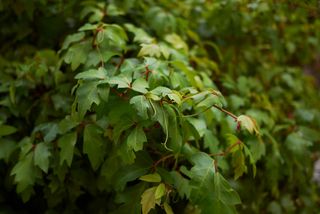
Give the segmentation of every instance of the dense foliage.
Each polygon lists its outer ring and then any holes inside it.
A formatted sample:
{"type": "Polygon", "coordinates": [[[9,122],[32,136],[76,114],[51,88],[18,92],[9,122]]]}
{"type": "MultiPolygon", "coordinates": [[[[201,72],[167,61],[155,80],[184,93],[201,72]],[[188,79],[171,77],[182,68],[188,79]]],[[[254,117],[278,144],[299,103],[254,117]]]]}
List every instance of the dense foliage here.
{"type": "Polygon", "coordinates": [[[319,190],[312,180],[313,162],[319,157],[320,127],[319,75],[320,65],[320,25],[318,1],[232,0],[205,1],[199,0],[170,1],[164,0],[52,1],[48,0],[14,1],[0,1],[1,18],[0,84],[0,212],[9,213],[183,213],[311,213],[320,208],[319,190]]]}

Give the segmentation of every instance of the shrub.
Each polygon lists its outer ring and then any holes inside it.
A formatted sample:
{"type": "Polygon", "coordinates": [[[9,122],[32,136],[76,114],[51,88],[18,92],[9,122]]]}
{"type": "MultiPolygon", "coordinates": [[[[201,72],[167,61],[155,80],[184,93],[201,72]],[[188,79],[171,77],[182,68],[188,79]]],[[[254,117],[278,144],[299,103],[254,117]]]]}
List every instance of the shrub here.
{"type": "Polygon", "coordinates": [[[318,13],[313,3],[307,4],[297,1],[272,4],[272,2],[218,1],[214,3],[198,1],[136,1],[71,1],[67,3],[47,1],[16,2],[3,1],[2,37],[1,62],[0,115],[1,203],[5,212],[31,211],[41,213],[72,212],[117,213],[220,213],[253,212],[257,213],[310,212],[319,207],[317,189],[311,180],[313,158],[318,150],[320,118],[318,92],[314,80],[304,74],[303,66],[312,64],[312,53],[319,53],[317,26],[318,13]]]}

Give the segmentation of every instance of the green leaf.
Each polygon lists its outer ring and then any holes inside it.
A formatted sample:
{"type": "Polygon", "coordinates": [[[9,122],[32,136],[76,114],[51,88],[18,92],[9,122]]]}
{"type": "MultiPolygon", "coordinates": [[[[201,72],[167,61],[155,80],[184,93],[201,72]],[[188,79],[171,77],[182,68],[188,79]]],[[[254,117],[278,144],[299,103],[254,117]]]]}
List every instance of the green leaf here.
{"type": "Polygon", "coordinates": [[[232,189],[228,182],[221,174],[217,172],[214,176],[214,186],[216,195],[216,199],[227,205],[233,205],[240,204],[241,202],[239,195],[232,189]]]}
{"type": "Polygon", "coordinates": [[[134,42],[145,43],[151,43],[153,40],[153,38],[148,35],[142,28],[138,28],[131,24],[125,24],[125,26],[128,30],[128,31],[132,32],[135,36],[134,38],[134,42]]]}
{"type": "Polygon", "coordinates": [[[88,43],[77,43],[69,48],[64,58],[64,60],[67,64],[71,64],[71,68],[72,70],[76,70],[80,65],[85,63],[87,59],[89,48],[90,47],[88,43]]]}
{"type": "Polygon", "coordinates": [[[79,73],[75,76],[75,79],[77,79],[92,80],[97,79],[102,80],[107,79],[107,72],[104,68],[100,67],[97,69],[92,69],[79,73]]]}
{"type": "Polygon", "coordinates": [[[166,184],[162,183],[158,185],[155,192],[155,199],[159,199],[163,196],[165,195],[166,191],[165,185],[166,184]]]}
{"type": "Polygon", "coordinates": [[[138,115],[142,117],[144,119],[148,119],[148,111],[151,107],[149,102],[145,96],[143,95],[137,95],[139,96],[135,96],[130,99],[130,104],[134,105],[135,109],[138,111],[138,115]]]}
{"type": "Polygon", "coordinates": [[[102,138],[102,131],[97,126],[90,124],[85,127],[84,131],[83,144],[83,153],[88,155],[91,165],[94,170],[98,169],[103,160],[105,152],[104,149],[103,144],[104,140],[102,138]]]}
{"type": "Polygon", "coordinates": [[[33,163],[33,153],[30,153],[18,161],[13,168],[10,175],[14,175],[14,182],[18,184],[17,188],[17,192],[19,193],[25,190],[27,187],[32,186],[34,185],[36,177],[36,171],[35,167],[33,163]]]}
{"type": "Polygon", "coordinates": [[[294,132],[294,133],[289,134],[286,139],[285,142],[286,147],[295,155],[302,157],[302,156],[307,154],[308,152],[307,148],[311,146],[312,146],[312,142],[305,139],[301,137],[302,136],[298,133],[294,132]]]}
{"type": "Polygon", "coordinates": [[[133,149],[134,151],[138,151],[143,149],[143,143],[148,141],[145,134],[141,126],[136,126],[131,132],[128,137],[127,140],[127,145],[133,149]]]}
{"type": "Polygon", "coordinates": [[[3,136],[10,135],[16,132],[18,130],[14,127],[9,125],[0,125],[0,137],[3,136]]]}
{"type": "Polygon", "coordinates": [[[180,93],[176,91],[173,90],[172,92],[174,92],[167,95],[169,99],[173,101],[179,105],[182,103],[182,97],[180,93]]]}
{"type": "Polygon", "coordinates": [[[123,49],[125,49],[125,45],[127,40],[128,40],[127,36],[124,30],[121,26],[114,24],[105,24],[105,31],[104,35],[108,38],[106,39],[113,41],[109,44],[111,44],[114,46],[119,47],[123,49]]]}
{"type": "Polygon", "coordinates": [[[83,39],[85,35],[85,33],[83,32],[77,32],[79,33],[72,34],[67,36],[63,43],[61,50],[67,49],[71,43],[77,42],[83,39]]]}
{"type": "Polygon", "coordinates": [[[155,44],[141,44],[142,47],[138,54],[138,57],[146,56],[155,57],[159,58],[161,55],[161,50],[159,45],[155,44]]]}
{"type": "Polygon", "coordinates": [[[196,105],[196,108],[204,108],[206,109],[211,107],[215,104],[222,105],[222,104],[219,97],[217,95],[209,94],[207,97],[196,105]]]}
{"type": "Polygon", "coordinates": [[[34,152],[34,162],[35,166],[37,166],[43,171],[46,173],[48,172],[49,164],[49,159],[51,155],[51,153],[49,149],[49,144],[47,143],[41,142],[43,143],[36,144],[36,146],[34,152]]]}
{"type": "Polygon", "coordinates": [[[62,136],[58,141],[58,145],[60,149],[60,165],[63,165],[64,160],[70,168],[72,162],[74,151],[74,147],[76,143],[77,139],[77,133],[75,132],[73,132],[62,136]]]}
{"type": "Polygon", "coordinates": [[[179,173],[176,171],[171,171],[170,173],[173,178],[173,184],[174,188],[178,191],[179,196],[182,198],[189,198],[190,196],[192,186],[191,188],[189,181],[189,180],[184,177],[179,173]]]}
{"type": "Polygon", "coordinates": [[[97,106],[100,102],[100,99],[97,88],[98,82],[86,82],[81,84],[80,84],[79,88],[78,88],[76,93],[77,97],[78,106],[78,110],[81,118],[83,118],[85,114],[91,107],[93,103],[97,104],[97,106]]]}
{"type": "Polygon", "coordinates": [[[151,209],[155,208],[156,202],[155,194],[157,187],[152,187],[150,188],[145,190],[141,196],[142,214],[148,214],[151,209]]]}
{"type": "Polygon", "coordinates": [[[141,206],[140,202],[141,200],[141,196],[145,189],[145,185],[141,183],[138,184],[131,187],[127,187],[123,192],[117,193],[115,200],[116,203],[122,203],[122,205],[117,209],[115,213],[113,211],[112,214],[135,213],[141,213],[141,206]]]}
{"type": "Polygon", "coordinates": [[[17,147],[17,143],[13,141],[9,140],[3,139],[0,138],[0,159],[4,159],[7,163],[8,162],[10,157],[12,153],[17,147]]]}
{"type": "Polygon", "coordinates": [[[118,86],[118,88],[130,88],[131,86],[132,79],[131,75],[127,74],[125,75],[121,74],[117,76],[115,76],[110,78],[109,83],[110,84],[114,84],[118,86]]]}
{"type": "Polygon", "coordinates": [[[137,156],[135,162],[132,164],[123,166],[123,168],[119,170],[115,176],[115,182],[114,186],[117,191],[122,190],[123,190],[127,182],[133,181],[140,177],[140,176],[144,175],[150,170],[150,166],[151,166],[153,162],[152,160],[146,152],[142,151],[136,153],[137,156]]]}
{"type": "Polygon", "coordinates": [[[234,178],[235,180],[242,176],[243,174],[247,172],[247,168],[245,164],[245,158],[243,152],[240,150],[238,150],[232,154],[232,164],[235,169],[234,170],[234,178]]]}
{"type": "Polygon", "coordinates": [[[78,31],[86,31],[95,30],[98,26],[96,23],[95,25],[88,23],[86,23],[86,24],[79,28],[78,31]]]}
{"type": "Polygon", "coordinates": [[[241,125],[242,126],[248,130],[251,134],[255,132],[257,134],[259,134],[258,128],[256,123],[254,119],[248,116],[244,115],[239,115],[241,116],[238,116],[237,120],[241,125]]]}
{"type": "Polygon", "coordinates": [[[76,122],[73,120],[72,120],[70,116],[66,116],[65,118],[60,121],[58,125],[60,135],[61,134],[63,134],[67,132],[78,125],[78,122],[76,122]]]}
{"type": "Polygon", "coordinates": [[[175,34],[170,34],[165,36],[165,40],[169,43],[176,49],[183,49],[184,51],[188,51],[188,47],[187,45],[179,35],[175,34]]]}
{"type": "Polygon", "coordinates": [[[174,214],[174,213],[170,205],[166,202],[164,202],[163,207],[164,205],[164,209],[166,213],[167,214],[174,214]]]}
{"type": "Polygon", "coordinates": [[[150,182],[160,182],[161,180],[161,178],[159,174],[157,173],[152,173],[154,174],[149,174],[141,176],[139,179],[143,181],[150,182]]]}
{"type": "Polygon", "coordinates": [[[144,79],[142,78],[138,78],[140,79],[136,79],[132,84],[132,90],[139,92],[144,94],[148,92],[147,88],[149,88],[148,82],[144,79]]]}

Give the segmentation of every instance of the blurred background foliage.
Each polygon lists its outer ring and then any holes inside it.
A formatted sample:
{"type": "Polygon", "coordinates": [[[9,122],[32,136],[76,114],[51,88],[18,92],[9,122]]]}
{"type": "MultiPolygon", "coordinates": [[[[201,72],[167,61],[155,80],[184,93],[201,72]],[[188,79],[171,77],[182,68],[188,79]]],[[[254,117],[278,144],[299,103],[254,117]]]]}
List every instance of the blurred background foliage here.
{"type": "MultiPolygon", "coordinates": [[[[207,74],[202,77],[202,81],[220,90],[226,99],[226,108],[237,115],[244,113],[255,118],[260,127],[261,138],[239,133],[240,137],[250,148],[257,162],[257,172],[255,177],[251,172],[233,181],[233,174],[226,163],[225,174],[242,199],[242,204],[236,207],[239,213],[316,213],[320,206],[319,189],[312,180],[314,162],[319,156],[320,128],[320,98],[319,94],[320,74],[320,2],[316,0],[183,0],[179,1],[161,0],[86,1],[72,0],[47,0],[17,1],[4,0],[0,2],[0,44],[0,123],[5,131],[5,124],[10,124],[19,130],[14,136],[8,137],[0,132],[1,140],[0,161],[0,210],[27,213],[33,211],[42,212],[48,206],[54,206],[62,202],[57,198],[47,195],[46,189],[54,187],[40,185],[35,188],[36,196],[18,196],[10,174],[13,165],[19,154],[13,144],[28,135],[37,140],[37,129],[52,129],[49,122],[59,120],[70,113],[73,97],[70,92],[76,83],[73,72],[69,72],[70,68],[63,63],[63,56],[59,51],[67,35],[75,32],[82,25],[102,19],[107,23],[130,23],[141,28],[159,40],[171,33],[177,33],[186,43],[190,63],[194,68],[207,74]],[[48,127],[38,127],[46,121],[48,127]],[[44,203],[43,194],[48,202],[44,203]]],[[[216,139],[219,147],[223,147],[220,142],[226,133],[235,132],[231,119],[222,114],[211,119],[216,128],[216,139]]],[[[87,204],[75,192],[74,206],[86,206],[86,210],[94,209],[95,205],[107,204],[99,200],[99,194],[95,194],[92,204],[87,204]]],[[[79,183],[78,190],[83,191],[81,185],[87,185],[79,183]]],[[[101,200],[109,197],[104,195],[101,200]]]]}

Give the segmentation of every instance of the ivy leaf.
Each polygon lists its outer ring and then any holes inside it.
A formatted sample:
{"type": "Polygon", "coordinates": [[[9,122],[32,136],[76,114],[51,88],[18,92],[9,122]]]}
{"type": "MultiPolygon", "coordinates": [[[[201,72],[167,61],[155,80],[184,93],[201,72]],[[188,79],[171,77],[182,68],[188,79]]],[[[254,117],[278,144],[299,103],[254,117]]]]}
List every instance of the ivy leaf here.
{"type": "Polygon", "coordinates": [[[121,26],[114,24],[106,24],[104,28],[104,35],[110,40],[111,40],[113,45],[120,48],[125,49],[125,45],[127,40],[128,40],[127,36],[124,30],[121,26]]]}
{"type": "Polygon", "coordinates": [[[161,97],[163,97],[167,96],[167,95],[172,93],[172,90],[166,87],[160,86],[157,87],[151,91],[149,91],[153,94],[157,95],[161,97]]]}
{"type": "Polygon", "coordinates": [[[70,130],[78,125],[78,122],[76,122],[73,120],[72,120],[70,116],[66,116],[65,118],[60,121],[58,125],[59,131],[60,134],[64,134],[70,130]]]}
{"type": "Polygon", "coordinates": [[[75,76],[75,79],[93,80],[96,79],[103,80],[107,78],[107,71],[103,68],[101,67],[97,69],[92,69],[79,73],[75,76]]]}
{"type": "Polygon", "coordinates": [[[85,33],[83,32],[80,32],[70,35],[67,36],[63,43],[61,50],[64,50],[68,48],[71,43],[77,42],[83,39],[85,35],[85,33]]]}
{"type": "Polygon", "coordinates": [[[145,190],[142,195],[141,197],[142,213],[143,214],[148,214],[151,209],[155,208],[156,202],[155,194],[157,187],[152,187],[150,188],[145,190]]]}
{"type": "Polygon", "coordinates": [[[64,60],[67,64],[71,64],[71,68],[72,70],[76,70],[80,65],[85,63],[87,59],[89,48],[90,47],[88,43],[79,43],[70,47],[64,58],[64,60]]]}
{"type": "Polygon", "coordinates": [[[137,79],[132,83],[132,90],[139,92],[144,94],[148,92],[147,88],[149,87],[148,83],[145,79],[141,78],[137,79]]]}
{"type": "Polygon", "coordinates": [[[36,144],[36,146],[34,152],[34,164],[40,168],[40,169],[46,173],[48,172],[49,164],[49,157],[51,156],[51,152],[49,150],[49,144],[47,143],[41,142],[43,143],[36,144]]]}
{"type": "Polygon", "coordinates": [[[214,174],[214,186],[217,200],[220,201],[226,205],[233,205],[240,204],[241,202],[239,195],[232,189],[227,180],[218,172],[214,174]]]}
{"type": "Polygon", "coordinates": [[[148,172],[153,161],[152,160],[146,152],[142,151],[136,153],[137,157],[134,163],[130,165],[126,165],[121,169],[119,170],[115,176],[115,185],[114,185],[116,190],[119,191],[123,190],[126,184],[131,181],[135,180],[141,176],[146,174],[148,172]]]}
{"type": "Polygon", "coordinates": [[[183,197],[189,198],[190,196],[191,191],[191,187],[189,183],[189,180],[184,177],[179,173],[176,171],[171,171],[170,174],[173,178],[173,185],[176,190],[177,188],[178,193],[181,198],[185,198],[183,197]]]}
{"type": "Polygon", "coordinates": [[[131,132],[128,137],[127,140],[127,145],[133,149],[134,151],[138,151],[143,149],[143,143],[148,141],[145,134],[141,126],[136,126],[131,132]]]}
{"type": "Polygon", "coordinates": [[[145,189],[145,185],[141,183],[138,184],[131,187],[127,187],[123,192],[117,193],[116,197],[115,199],[116,203],[122,203],[122,205],[115,211],[117,212],[112,212],[112,214],[134,213],[141,213],[141,206],[140,202],[141,200],[141,196],[145,189]]]}
{"type": "Polygon", "coordinates": [[[163,207],[164,205],[164,209],[166,213],[167,214],[174,214],[174,213],[170,205],[166,202],[164,202],[163,207]]]}
{"type": "Polygon", "coordinates": [[[173,92],[167,95],[169,99],[173,101],[179,105],[182,103],[182,97],[180,93],[176,91],[171,91],[173,92]]]}
{"type": "Polygon", "coordinates": [[[232,154],[232,164],[235,169],[234,170],[234,179],[236,180],[240,177],[245,173],[247,172],[247,168],[245,164],[245,158],[243,152],[240,150],[238,150],[232,154]]]}
{"type": "Polygon", "coordinates": [[[138,115],[142,117],[144,119],[148,119],[148,111],[151,107],[149,102],[145,96],[143,95],[137,95],[139,96],[135,96],[130,99],[130,104],[134,105],[135,109],[138,111],[138,115]]]}
{"type": "Polygon", "coordinates": [[[161,50],[159,45],[155,44],[141,44],[142,47],[138,54],[138,57],[145,56],[155,57],[159,58],[161,55],[161,50]]]}
{"type": "Polygon", "coordinates": [[[77,139],[77,133],[75,132],[73,132],[62,136],[58,141],[58,145],[61,150],[60,151],[60,165],[63,165],[64,160],[70,168],[72,162],[74,150],[74,147],[76,143],[77,139]]]}
{"type": "Polygon", "coordinates": [[[98,82],[90,81],[92,82],[87,82],[80,84],[79,88],[77,90],[78,112],[79,110],[80,117],[83,118],[83,117],[88,110],[90,110],[92,104],[94,103],[98,105],[100,103],[100,99],[97,88],[98,82]]]}
{"type": "Polygon", "coordinates": [[[158,185],[155,192],[155,199],[160,199],[163,195],[164,197],[166,190],[165,185],[166,184],[162,183],[158,185]]]}
{"type": "Polygon", "coordinates": [[[286,139],[285,142],[286,147],[294,154],[297,156],[302,157],[302,156],[307,154],[308,150],[306,149],[311,146],[312,146],[312,142],[302,138],[300,134],[296,132],[289,134],[286,139]]]}
{"type": "Polygon", "coordinates": [[[17,192],[19,193],[23,191],[28,187],[33,185],[35,183],[36,175],[36,171],[35,167],[33,163],[33,153],[30,153],[23,158],[19,160],[13,168],[10,175],[14,175],[14,182],[18,184],[17,188],[17,192]]]}
{"type": "Polygon", "coordinates": [[[9,125],[0,125],[0,137],[3,136],[9,135],[14,133],[18,130],[14,127],[9,125]]]}
{"type": "Polygon", "coordinates": [[[86,31],[95,30],[98,26],[96,23],[95,25],[88,23],[86,23],[86,24],[79,28],[78,31],[86,31]]]}
{"type": "Polygon", "coordinates": [[[0,160],[3,159],[7,162],[8,162],[10,157],[12,153],[17,147],[17,143],[13,141],[5,139],[1,139],[0,137],[0,160]]]}
{"type": "Polygon", "coordinates": [[[149,174],[141,176],[139,179],[143,181],[150,182],[160,182],[161,180],[161,178],[159,174],[157,173],[152,173],[154,174],[149,174]]]}
{"type": "Polygon", "coordinates": [[[88,155],[92,168],[95,170],[99,167],[103,160],[104,156],[103,144],[103,140],[101,136],[102,132],[97,126],[90,124],[85,127],[83,141],[84,139],[83,148],[83,153],[88,155]]]}
{"type": "Polygon", "coordinates": [[[257,134],[259,134],[258,128],[256,123],[254,119],[248,116],[244,115],[240,115],[237,119],[237,121],[251,133],[251,134],[255,132],[257,134]]]}
{"type": "Polygon", "coordinates": [[[222,104],[219,97],[217,95],[209,94],[207,97],[196,105],[196,108],[204,108],[206,109],[211,107],[215,104],[221,105],[222,104]]]}
{"type": "Polygon", "coordinates": [[[115,76],[110,78],[109,83],[110,84],[114,84],[118,86],[118,88],[129,88],[131,87],[132,77],[130,75],[126,74],[126,75],[121,74],[117,76],[115,76]]]}
{"type": "Polygon", "coordinates": [[[153,38],[148,35],[143,29],[135,27],[134,25],[130,24],[125,24],[125,26],[128,30],[128,31],[132,32],[135,36],[134,35],[134,40],[133,40],[134,42],[147,43],[147,44],[152,42],[153,40],[153,38]]]}

